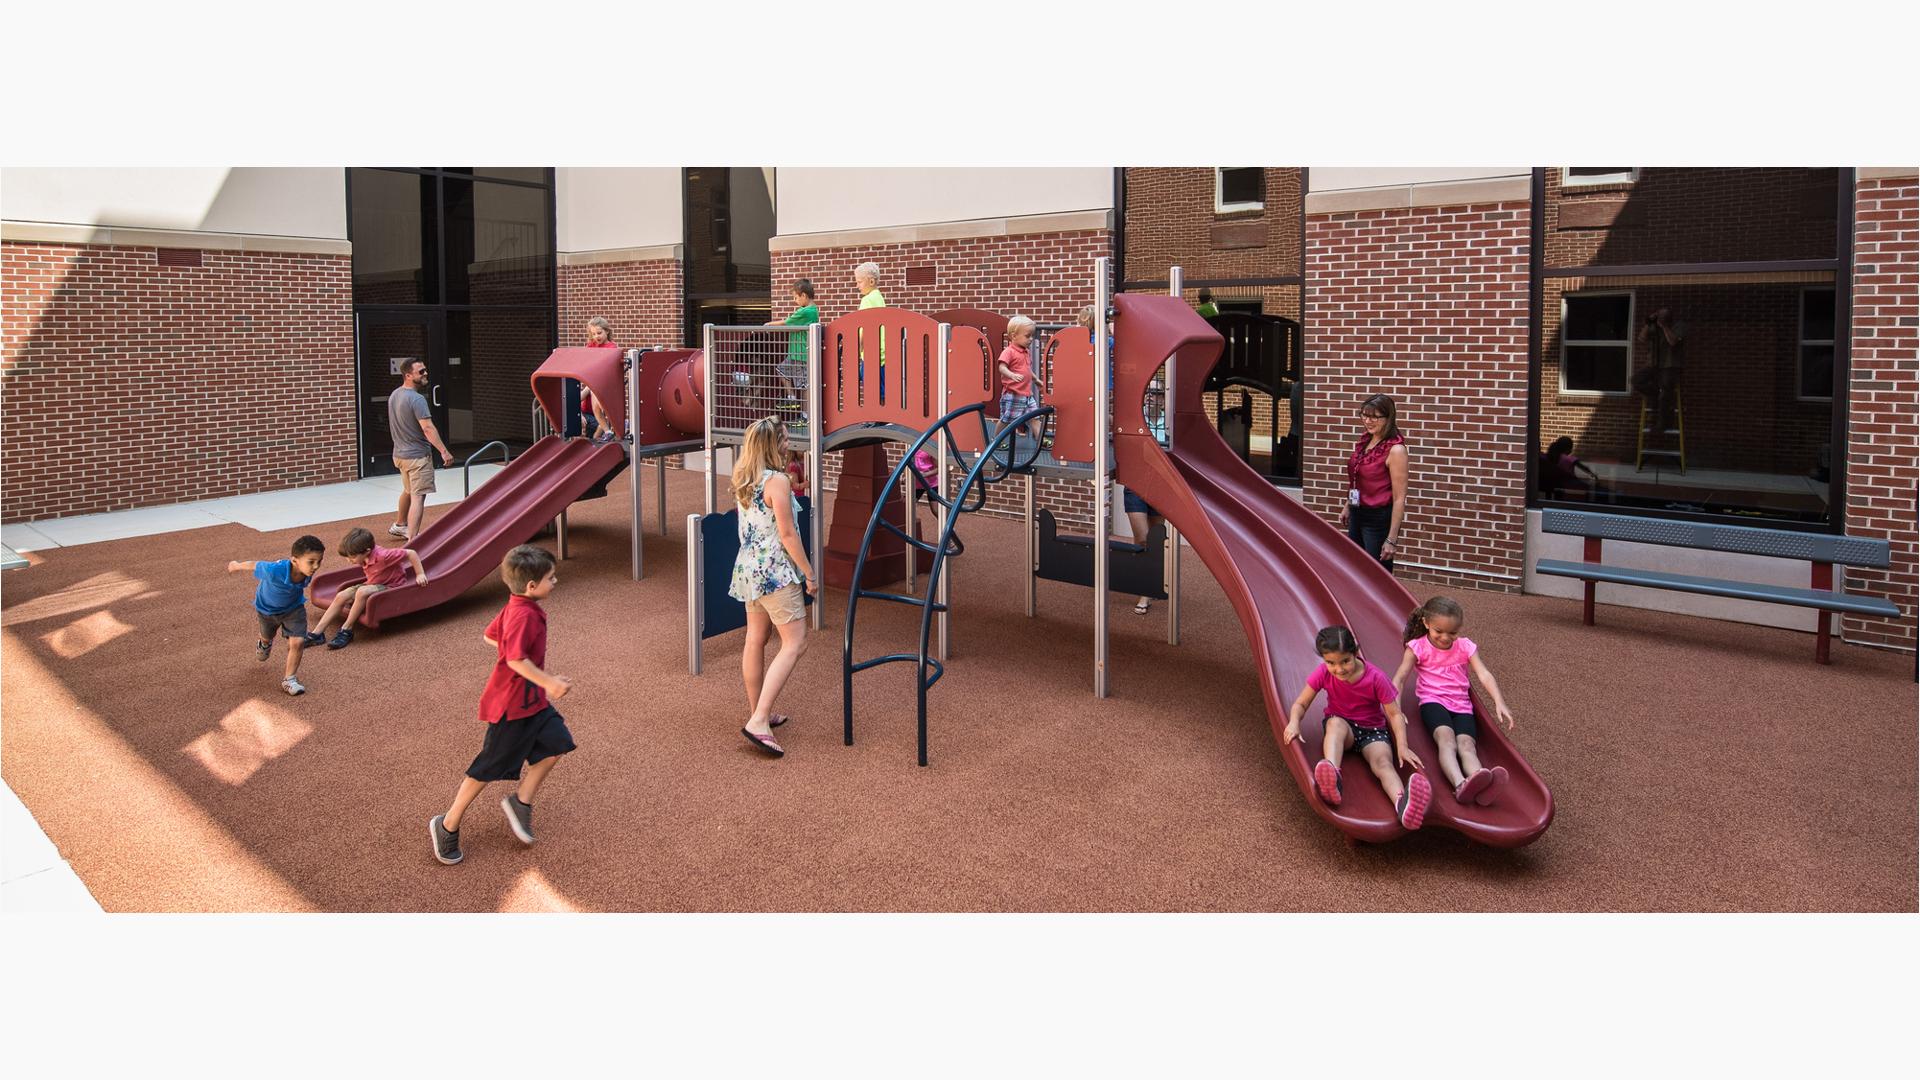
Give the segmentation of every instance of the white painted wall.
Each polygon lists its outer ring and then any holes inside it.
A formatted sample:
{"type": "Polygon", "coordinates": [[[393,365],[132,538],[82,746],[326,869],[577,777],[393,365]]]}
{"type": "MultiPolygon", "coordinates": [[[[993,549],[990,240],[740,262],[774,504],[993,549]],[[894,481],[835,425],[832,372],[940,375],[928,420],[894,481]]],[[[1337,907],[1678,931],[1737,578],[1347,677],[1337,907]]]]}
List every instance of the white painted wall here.
{"type": "Polygon", "coordinates": [[[347,239],[344,168],[38,168],[10,167],[0,171],[0,216],[12,221],[334,239],[347,239]]]}
{"type": "MultiPolygon", "coordinates": [[[[1602,547],[1602,561],[1610,565],[1801,588],[1811,586],[1811,564],[1802,561],[1607,540],[1602,547]]],[[[1634,607],[1814,633],[1817,615],[1811,609],[1606,583],[1600,583],[1596,592],[1597,604],[1634,607]]],[[[1578,562],[1583,559],[1583,537],[1543,533],[1541,510],[1528,510],[1524,592],[1579,600],[1583,595],[1583,582],[1570,578],[1535,574],[1535,562],[1543,558],[1578,562]]],[[[1606,613],[1599,609],[1595,621],[1605,621],[1606,613]]],[[[1839,622],[1837,614],[1831,623],[1837,635],[1839,622]]]]}
{"type": "Polygon", "coordinates": [[[677,168],[557,168],[556,177],[557,249],[564,253],[679,244],[683,243],[681,170],[677,168]]]}
{"type": "Polygon", "coordinates": [[[783,168],[778,171],[778,234],[782,235],[952,222],[1113,208],[1113,171],[1109,168],[783,168]]]}
{"type": "Polygon", "coordinates": [[[1312,193],[1433,183],[1446,183],[1496,178],[1531,177],[1531,167],[1466,167],[1444,168],[1388,167],[1366,167],[1360,168],[1311,166],[1308,175],[1308,191],[1312,193]]]}

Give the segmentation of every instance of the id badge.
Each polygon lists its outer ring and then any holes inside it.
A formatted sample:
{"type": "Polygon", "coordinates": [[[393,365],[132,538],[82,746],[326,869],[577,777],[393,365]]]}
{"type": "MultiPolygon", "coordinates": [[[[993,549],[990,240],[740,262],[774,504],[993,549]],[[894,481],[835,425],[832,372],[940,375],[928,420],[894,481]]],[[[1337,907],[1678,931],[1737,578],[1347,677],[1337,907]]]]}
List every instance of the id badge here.
{"type": "Polygon", "coordinates": [[[1351,506],[1359,507],[1361,501],[1361,494],[1357,488],[1350,488],[1349,493],[1349,502],[1351,506]]]}

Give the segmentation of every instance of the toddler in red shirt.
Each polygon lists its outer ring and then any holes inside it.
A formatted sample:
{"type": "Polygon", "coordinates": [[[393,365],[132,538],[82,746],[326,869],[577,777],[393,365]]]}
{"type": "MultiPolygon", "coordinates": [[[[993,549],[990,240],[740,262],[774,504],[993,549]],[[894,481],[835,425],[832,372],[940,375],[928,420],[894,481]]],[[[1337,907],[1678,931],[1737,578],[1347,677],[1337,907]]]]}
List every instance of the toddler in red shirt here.
{"type": "Polygon", "coordinates": [[[496,650],[496,661],[480,700],[479,718],[487,727],[482,749],[468,768],[449,810],[429,821],[435,856],[444,865],[462,861],[458,832],[465,812],[488,781],[519,780],[517,791],[501,799],[510,830],[524,845],[535,842],[531,818],[533,797],[559,757],[577,748],[563,718],[550,704],[570,691],[571,679],[546,673],[547,618],[540,602],[557,584],[555,556],[541,547],[523,544],[507,553],[500,571],[513,596],[486,629],[482,639],[496,650]]]}
{"type": "Polygon", "coordinates": [[[339,588],[313,632],[306,635],[306,644],[310,646],[326,642],[328,648],[337,650],[348,645],[353,638],[353,630],[372,595],[405,584],[410,572],[417,584],[425,585],[429,580],[417,551],[407,548],[386,548],[377,545],[371,532],[363,528],[353,528],[342,538],[337,551],[352,563],[365,569],[365,581],[339,588]],[[328,640],[327,628],[337,620],[340,629],[328,640]]]}
{"type": "MultiPolygon", "coordinates": [[[[1003,427],[1016,421],[1019,417],[1040,407],[1040,391],[1032,364],[1030,346],[1038,325],[1028,317],[1016,315],[1008,320],[1006,332],[1007,345],[999,357],[996,366],[1001,392],[998,405],[1000,421],[1003,427]]],[[[1041,441],[1044,428],[1044,418],[1035,418],[1027,423],[1027,434],[1036,441],[1041,441]]]]}
{"type": "Polygon", "coordinates": [[[1324,689],[1328,697],[1324,718],[1323,757],[1314,767],[1315,786],[1325,802],[1338,806],[1344,793],[1340,770],[1345,749],[1357,749],[1387,794],[1403,827],[1418,830],[1431,799],[1431,784],[1421,771],[1423,763],[1408,746],[1405,719],[1398,705],[1398,691],[1385,673],[1361,658],[1358,643],[1347,626],[1325,627],[1316,634],[1315,647],[1324,662],[1308,677],[1307,684],[1292,706],[1282,741],[1298,740],[1305,710],[1324,689]],[[1399,764],[1415,770],[1403,785],[1395,765],[1396,754],[1399,764]]]}

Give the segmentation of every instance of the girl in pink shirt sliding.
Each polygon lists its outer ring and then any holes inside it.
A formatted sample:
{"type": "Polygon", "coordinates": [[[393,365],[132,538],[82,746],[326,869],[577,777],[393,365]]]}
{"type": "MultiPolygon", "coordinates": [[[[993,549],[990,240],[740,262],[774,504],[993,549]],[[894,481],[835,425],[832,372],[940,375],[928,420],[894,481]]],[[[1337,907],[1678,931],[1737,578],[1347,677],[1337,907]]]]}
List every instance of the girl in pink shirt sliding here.
{"type": "Polygon", "coordinates": [[[1307,684],[1292,706],[1282,740],[1301,739],[1300,728],[1306,709],[1324,689],[1328,697],[1324,720],[1323,757],[1314,767],[1315,786],[1325,802],[1338,806],[1344,797],[1340,769],[1343,753],[1350,747],[1358,750],[1392,802],[1401,825],[1410,830],[1419,829],[1431,798],[1431,784],[1422,773],[1423,764],[1406,743],[1406,721],[1398,706],[1399,692],[1380,669],[1362,659],[1357,642],[1348,627],[1335,625],[1319,630],[1314,644],[1324,663],[1308,677],[1307,684]],[[1400,766],[1415,770],[1403,785],[1396,767],[1396,755],[1400,766]]]}
{"type": "Polygon", "coordinates": [[[1495,679],[1479,658],[1476,643],[1460,634],[1465,612],[1457,602],[1445,597],[1434,597],[1410,614],[1404,632],[1406,649],[1392,682],[1397,696],[1410,669],[1416,672],[1416,691],[1422,719],[1437,745],[1440,769],[1453,787],[1457,802],[1493,806],[1509,776],[1501,766],[1484,767],[1476,755],[1477,726],[1468,676],[1469,667],[1493,698],[1496,718],[1511,731],[1514,722],[1495,679]]]}

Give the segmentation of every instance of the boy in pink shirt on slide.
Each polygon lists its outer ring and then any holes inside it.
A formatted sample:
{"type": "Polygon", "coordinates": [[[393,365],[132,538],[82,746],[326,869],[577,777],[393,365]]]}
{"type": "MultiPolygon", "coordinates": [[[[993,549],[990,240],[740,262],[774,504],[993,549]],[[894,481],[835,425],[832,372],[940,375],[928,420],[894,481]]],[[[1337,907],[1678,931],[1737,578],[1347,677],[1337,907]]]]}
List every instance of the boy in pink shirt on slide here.
{"type": "Polygon", "coordinates": [[[329,650],[347,647],[353,637],[353,628],[371,597],[379,592],[404,584],[410,571],[417,584],[425,585],[429,580],[417,552],[409,548],[386,548],[377,546],[371,533],[363,528],[354,528],[345,535],[338,548],[340,554],[365,570],[365,582],[343,587],[337,592],[315,630],[306,636],[306,644],[313,645],[325,641],[329,650]],[[338,632],[328,641],[326,629],[340,618],[338,632]]]}

